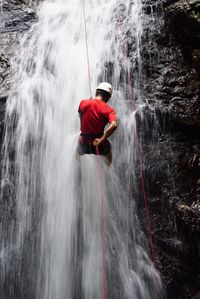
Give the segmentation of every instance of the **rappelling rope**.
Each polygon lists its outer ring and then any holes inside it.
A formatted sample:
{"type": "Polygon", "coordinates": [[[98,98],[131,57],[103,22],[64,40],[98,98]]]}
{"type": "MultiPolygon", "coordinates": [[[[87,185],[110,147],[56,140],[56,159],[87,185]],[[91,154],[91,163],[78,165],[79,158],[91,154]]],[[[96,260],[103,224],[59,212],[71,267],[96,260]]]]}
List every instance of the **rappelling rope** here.
{"type": "Polygon", "coordinates": [[[154,268],[157,269],[158,267],[155,252],[152,234],[152,223],[149,209],[148,204],[148,197],[145,185],[145,181],[144,174],[143,164],[141,152],[141,142],[139,137],[139,133],[137,130],[137,137],[136,135],[137,140],[138,158],[139,162],[140,176],[140,180],[141,186],[143,193],[144,204],[147,222],[147,228],[149,243],[151,253],[151,257],[153,262],[154,268]]]}
{"type": "MultiPolygon", "coordinates": [[[[142,159],[141,152],[141,142],[139,137],[139,133],[136,126],[136,137],[138,157],[139,162],[140,174],[140,178],[141,186],[143,194],[144,204],[147,221],[147,229],[150,249],[153,263],[155,268],[157,269],[157,264],[152,235],[152,230],[151,219],[148,204],[148,198],[145,185],[144,172],[142,159]]],[[[108,295],[106,276],[105,258],[106,256],[106,238],[105,234],[104,203],[104,195],[103,188],[101,188],[101,230],[102,252],[102,283],[103,291],[102,298],[107,299],[108,295]]],[[[89,54],[88,45],[87,28],[86,19],[85,4],[85,0],[82,0],[83,6],[84,23],[85,35],[86,49],[87,59],[88,75],[89,85],[90,97],[92,97],[91,81],[90,68],[89,54]]],[[[136,111],[136,106],[131,81],[130,70],[128,73],[128,85],[130,96],[133,106],[133,111],[136,111]]],[[[124,55],[124,59],[127,65],[128,63],[127,44],[124,48],[126,52],[124,55]]],[[[99,157],[99,150],[96,146],[96,153],[99,157]]],[[[103,187],[103,179],[101,174],[100,179],[103,187]]],[[[100,168],[100,175],[102,171],[100,168]]]]}
{"type": "MultiPolygon", "coordinates": [[[[101,234],[102,254],[102,291],[102,299],[107,299],[108,297],[107,281],[106,272],[106,244],[105,223],[105,215],[104,211],[105,207],[104,208],[105,202],[105,189],[103,177],[103,170],[101,164],[98,146],[96,146],[96,154],[98,158],[99,175],[100,187],[100,191],[101,211],[101,234]]],[[[84,25],[85,33],[86,51],[87,57],[88,77],[89,85],[90,97],[92,97],[91,80],[90,69],[89,50],[88,43],[87,28],[86,17],[85,0],[82,0],[83,6],[84,25]]]]}
{"type": "Polygon", "coordinates": [[[86,15],[85,4],[85,0],[82,0],[83,8],[83,13],[84,23],[85,39],[86,48],[87,62],[88,73],[88,77],[89,81],[88,79],[89,87],[90,97],[92,97],[91,79],[90,68],[89,52],[88,42],[87,29],[86,15]]]}
{"type": "MultiPolygon", "coordinates": [[[[152,261],[155,269],[157,269],[158,268],[157,263],[154,246],[152,234],[152,226],[150,213],[148,205],[148,197],[145,185],[144,171],[142,158],[141,143],[139,135],[139,131],[136,123],[136,135],[137,155],[139,163],[140,178],[140,182],[143,195],[145,211],[147,222],[147,231],[152,261]]],[[[133,108],[132,106],[132,111],[135,112],[137,108],[136,105],[135,97],[133,92],[131,78],[131,74],[129,68],[128,69],[128,79],[127,77],[128,84],[128,88],[129,94],[132,102],[133,108]]],[[[126,42],[122,39],[123,34],[121,28],[121,26],[118,26],[122,43],[123,47],[125,65],[128,65],[128,46],[126,42]]]]}
{"type": "Polygon", "coordinates": [[[103,169],[101,163],[100,157],[99,150],[98,146],[96,146],[96,154],[99,161],[98,162],[100,187],[100,192],[101,212],[101,234],[102,254],[102,282],[103,290],[102,297],[103,299],[107,299],[108,297],[107,281],[106,274],[106,243],[105,224],[105,212],[104,214],[105,208],[105,190],[103,174],[103,169]]]}
{"type": "MultiPolygon", "coordinates": [[[[136,149],[137,159],[139,163],[139,168],[140,182],[144,203],[144,207],[146,216],[147,224],[147,234],[150,252],[151,257],[154,268],[155,269],[157,270],[158,268],[156,257],[152,233],[152,224],[148,203],[148,197],[145,184],[145,179],[143,163],[142,154],[140,135],[140,133],[136,122],[136,132],[135,136],[136,140],[136,149]]],[[[136,105],[136,101],[133,90],[132,86],[130,69],[128,67],[128,75],[127,79],[128,83],[128,90],[129,94],[132,104],[132,111],[135,112],[137,108],[136,105]]],[[[123,47],[125,65],[128,65],[129,61],[128,60],[128,48],[127,44],[122,38],[123,34],[119,25],[119,29],[123,47]]],[[[155,293],[156,298],[154,299],[158,299],[161,297],[158,284],[157,279],[155,280],[156,286],[156,295],[155,293]]]]}

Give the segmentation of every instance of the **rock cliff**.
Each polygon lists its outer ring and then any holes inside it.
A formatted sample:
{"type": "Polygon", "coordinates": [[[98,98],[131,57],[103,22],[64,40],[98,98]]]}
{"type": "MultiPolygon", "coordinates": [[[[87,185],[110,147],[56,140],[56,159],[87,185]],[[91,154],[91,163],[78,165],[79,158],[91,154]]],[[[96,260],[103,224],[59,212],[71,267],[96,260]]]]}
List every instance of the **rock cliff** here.
{"type": "Polygon", "coordinates": [[[152,1],[149,5],[154,8],[156,23],[153,38],[154,42],[148,48],[144,45],[143,56],[145,74],[144,87],[144,98],[149,104],[149,108],[144,111],[146,116],[143,125],[143,139],[144,161],[147,191],[149,196],[149,203],[152,216],[153,234],[164,283],[166,287],[167,298],[199,298],[200,284],[200,254],[199,250],[200,216],[200,132],[200,87],[199,64],[200,42],[200,1],[180,1],[169,1],[158,2],[156,8],[152,1]],[[164,22],[159,22],[159,15],[164,13],[164,22]]]}

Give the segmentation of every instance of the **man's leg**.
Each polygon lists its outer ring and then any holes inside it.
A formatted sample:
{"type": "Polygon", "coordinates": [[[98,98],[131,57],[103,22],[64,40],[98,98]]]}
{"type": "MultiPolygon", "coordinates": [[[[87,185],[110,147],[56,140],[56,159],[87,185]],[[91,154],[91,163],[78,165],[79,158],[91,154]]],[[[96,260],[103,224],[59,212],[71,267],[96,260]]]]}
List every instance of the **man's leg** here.
{"type": "Polygon", "coordinates": [[[108,162],[108,165],[111,166],[112,162],[112,150],[111,145],[109,141],[110,140],[106,140],[106,141],[103,145],[104,149],[103,150],[103,154],[106,158],[108,162]]]}
{"type": "Polygon", "coordinates": [[[112,162],[112,152],[111,147],[106,155],[106,158],[108,162],[109,166],[111,166],[112,162]]]}

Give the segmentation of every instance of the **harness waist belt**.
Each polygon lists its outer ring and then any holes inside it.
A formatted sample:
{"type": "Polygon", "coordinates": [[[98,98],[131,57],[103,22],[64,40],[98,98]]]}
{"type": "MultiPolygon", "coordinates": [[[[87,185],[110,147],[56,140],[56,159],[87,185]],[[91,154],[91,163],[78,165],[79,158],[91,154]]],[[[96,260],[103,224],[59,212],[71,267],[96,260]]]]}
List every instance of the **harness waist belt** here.
{"type": "Polygon", "coordinates": [[[92,139],[93,139],[102,137],[103,133],[104,132],[98,132],[100,133],[92,134],[88,134],[82,133],[79,135],[85,138],[92,139]]]}

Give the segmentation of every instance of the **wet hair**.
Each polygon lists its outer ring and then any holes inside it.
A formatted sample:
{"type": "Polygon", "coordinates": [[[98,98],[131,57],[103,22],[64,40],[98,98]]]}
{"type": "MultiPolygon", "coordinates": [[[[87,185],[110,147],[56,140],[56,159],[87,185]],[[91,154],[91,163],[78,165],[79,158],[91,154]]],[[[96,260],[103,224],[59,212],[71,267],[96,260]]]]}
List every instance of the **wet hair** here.
{"type": "Polygon", "coordinates": [[[96,92],[96,96],[100,96],[107,101],[108,101],[111,96],[109,93],[103,90],[97,89],[96,92]]]}

